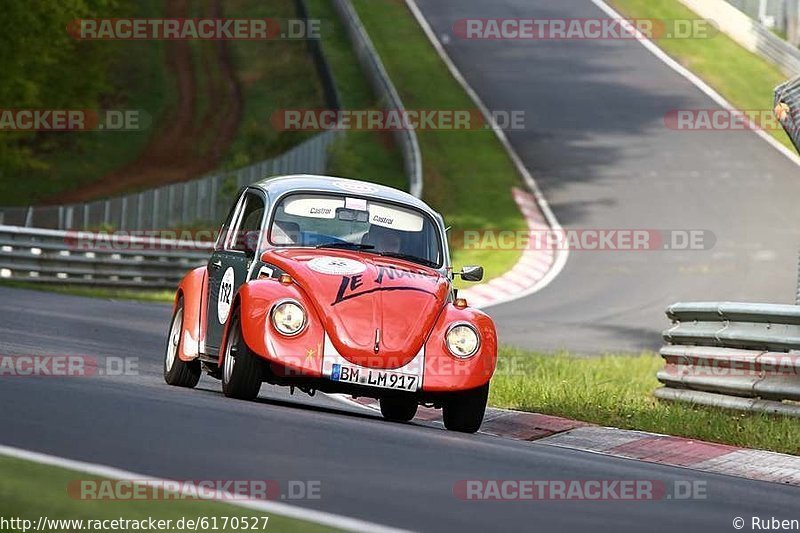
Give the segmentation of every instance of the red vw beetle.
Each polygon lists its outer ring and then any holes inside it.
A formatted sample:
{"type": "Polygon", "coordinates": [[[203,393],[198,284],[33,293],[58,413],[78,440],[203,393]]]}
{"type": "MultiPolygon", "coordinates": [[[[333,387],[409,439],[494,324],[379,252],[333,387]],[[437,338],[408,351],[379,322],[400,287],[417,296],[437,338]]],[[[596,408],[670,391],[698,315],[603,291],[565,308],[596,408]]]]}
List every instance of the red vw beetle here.
{"type": "Polygon", "coordinates": [[[384,418],[399,421],[412,420],[419,404],[442,408],[444,424],[449,430],[477,432],[484,416],[490,379],[496,366],[497,342],[495,326],[488,316],[459,299],[451,281],[455,274],[469,281],[481,281],[482,267],[468,267],[454,273],[450,264],[445,227],[441,216],[416,197],[388,187],[347,179],[316,176],[291,176],[267,179],[243,189],[225,221],[207,266],[190,271],[178,286],[165,356],[164,377],[171,386],[195,387],[203,370],[221,381],[225,396],[253,400],[264,383],[295,387],[311,394],[317,391],[378,399],[384,418]]]}

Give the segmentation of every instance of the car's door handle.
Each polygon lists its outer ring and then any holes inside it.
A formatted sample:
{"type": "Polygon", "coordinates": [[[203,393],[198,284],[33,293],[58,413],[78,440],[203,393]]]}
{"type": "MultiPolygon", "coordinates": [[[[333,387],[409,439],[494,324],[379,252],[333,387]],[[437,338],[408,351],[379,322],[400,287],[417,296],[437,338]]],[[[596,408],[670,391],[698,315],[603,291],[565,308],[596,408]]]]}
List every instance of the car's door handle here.
{"type": "Polygon", "coordinates": [[[213,269],[215,270],[219,269],[222,265],[222,264],[221,260],[218,260],[211,263],[212,270],[213,269]]]}

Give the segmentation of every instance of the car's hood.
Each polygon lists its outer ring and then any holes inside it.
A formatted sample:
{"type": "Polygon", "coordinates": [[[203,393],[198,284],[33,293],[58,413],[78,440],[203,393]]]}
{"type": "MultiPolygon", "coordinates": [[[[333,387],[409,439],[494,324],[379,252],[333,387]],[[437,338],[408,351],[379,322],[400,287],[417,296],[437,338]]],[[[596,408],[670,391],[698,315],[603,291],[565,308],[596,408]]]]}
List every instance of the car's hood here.
{"type": "Polygon", "coordinates": [[[405,365],[418,353],[443,307],[449,293],[449,280],[438,271],[405,261],[367,253],[333,250],[279,249],[266,252],[264,258],[292,276],[306,292],[313,302],[333,345],[342,356],[353,363],[370,367],[395,368],[405,365]]]}

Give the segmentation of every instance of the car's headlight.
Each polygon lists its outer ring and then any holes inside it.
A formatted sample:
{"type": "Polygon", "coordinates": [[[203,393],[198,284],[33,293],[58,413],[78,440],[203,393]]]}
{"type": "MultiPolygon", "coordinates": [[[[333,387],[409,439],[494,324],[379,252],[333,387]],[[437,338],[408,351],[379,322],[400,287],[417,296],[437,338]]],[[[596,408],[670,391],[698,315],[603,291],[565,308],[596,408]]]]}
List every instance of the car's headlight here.
{"type": "Polygon", "coordinates": [[[446,343],[449,350],[455,357],[462,358],[468,358],[474,355],[478,350],[480,343],[479,336],[473,327],[465,323],[459,323],[451,326],[446,333],[446,343]]]}
{"type": "Polygon", "coordinates": [[[289,336],[297,335],[304,327],[306,323],[306,313],[299,303],[293,300],[285,300],[277,303],[272,309],[271,314],[272,322],[277,331],[284,335],[289,336]]]}

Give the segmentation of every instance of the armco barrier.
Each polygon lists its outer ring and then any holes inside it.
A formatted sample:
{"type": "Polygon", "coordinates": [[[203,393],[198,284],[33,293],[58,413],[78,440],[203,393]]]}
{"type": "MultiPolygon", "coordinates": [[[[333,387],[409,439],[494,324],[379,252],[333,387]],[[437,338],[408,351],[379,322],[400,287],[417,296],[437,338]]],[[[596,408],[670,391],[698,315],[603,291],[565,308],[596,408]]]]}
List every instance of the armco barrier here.
{"type": "Polygon", "coordinates": [[[774,105],[776,115],[796,149],[800,152],[800,119],[800,87],[800,75],[787,81],[775,88],[774,105]]]}
{"type": "Polygon", "coordinates": [[[100,241],[86,233],[86,238],[79,232],[16,227],[0,225],[0,280],[6,280],[122,288],[174,289],[184,274],[192,268],[205,264],[214,243],[153,239],[138,237],[115,237],[113,243],[100,241]]]}
{"type": "Polygon", "coordinates": [[[795,305],[800,306],[800,254],[798,255],[797,274],[797,282],[795,296],[795,305]]]}
{"type": "Polygon", "coordinates": [[[777,65],[787,76],[794,76],[800,74],[800,50],[778,36],[758,22],[724,0],[680,0],[680,2],[702,17],[715,22],[721,31],[748,50],[761,56],[777,65]]]}
{"type": "Polygon", "coordinates": [[[677,303],[668,308],[667,315],[673,322],[673,326],[662,333],[667,344],[659,351],[667,364],[656,376],[665,387],[655,390],[655,396],[664,400],[674,400],[734,409],[800,416],[800,399],[800,341],[800,307],[790,305],[733,303],[677,303]]]}
{"type": "MultiPolygon", "coordinates": [[[[360,62],[367,74],[377,96],[385,108],[401,111],[405,110],[403,103],[386,70],[366,30],[360,20],[357,13],[349,0],[334,0],[333,4],[348,33],[360,62]]],[[[394,135],[403,155],[405,172],[408,180],[408,192],[418,198],[422,196],[423,187],[422,164],[421,154],[416,133],[413,129],[405,129],[395,130],[394,135]]]]}
{"type": "Polygon", "coordinates": [[[766,26],[772,28],[777,31],[787,34],[787,39],[797,33],[797,24],[798,8],[800,4],[799,0],[725,0],[729,3],[752,18],[764,22],[766,26]]]}

